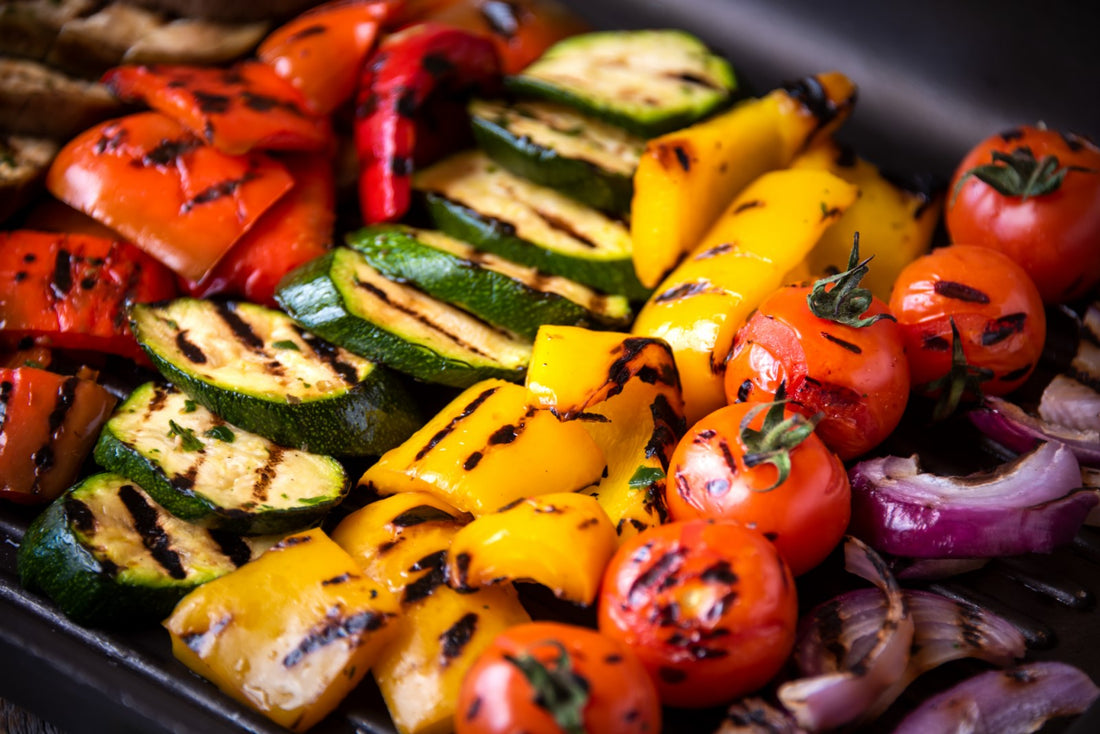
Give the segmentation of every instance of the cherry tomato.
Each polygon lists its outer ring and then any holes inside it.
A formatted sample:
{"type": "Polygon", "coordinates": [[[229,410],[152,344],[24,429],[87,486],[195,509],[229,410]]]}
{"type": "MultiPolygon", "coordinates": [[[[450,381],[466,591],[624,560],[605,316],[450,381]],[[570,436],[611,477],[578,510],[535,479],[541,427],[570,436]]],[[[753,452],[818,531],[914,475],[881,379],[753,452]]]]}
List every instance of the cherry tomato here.
{"type": "Polygon", "coordinates": [[[766,404],[741,403],[724,407],[698,421],[680,441],[670,461],[666,500],[673,520],[704,518],[736,520],[763,533],[775,546],[797,576],[819,564],[842,539],[850,517],[850,486],[843,464],[812,431],[812,424],[800,415],[777,404],[765,413],[766,404]],[[772,432],[785,420],[791,429],[772,432]],[[761,461],[771,451],[786,453],[761,461]],[[770,445],[767,436],[777,437],[770,445]]]}
{"type": "Polygon", "coordinates": [[[694,520],[673,522],[648,529],[622,543],[607,567],[598,605],[599,631],[622,640],[637,653],[655,681],[661,701],[670,706],[701,707],[722,704],[762,687],[780,670],[792,650],[797,618],[797,595],[791,571],[771,543],[760,533],[733,521],[694,520]]]}
{"type": "Polygon", "coordinates": [[[619,640],[588,628],[554,622],[534,622],[513,627],[498,635],[464,677],[455,714],[455,734],[506,734],[519,731],[535,734],[601,732],[618,734],[643,733],[660,734],[661,711],[654,684],[635,653],[619,640]]]}
{"type": "Polygon", "coordinates": [[[953,177],[945,217],[948,232],[954,243],[988,246],[1005,253],[1028,272],[1046,303],[1066,302],[1085,295],[1100,282],[1100,148],[1084,137],[1042,128],[1024,126],[990,137],[981,142],[964,157],[953,177]]]}
{"type": "Polygon", "coordinates": [[[954,245],[938,249],[910,263],[898,276],[889,303],[903,334],[914,388],[930,395],[940,394],[948,386],[959,396],[981,392],[1001,396],[1020,386],[1032,372],[1042,351],[1046,333],[1046,320],[1039,291],[1023,269],[1003,253],[985,247],[954,245]]]}
{"type": "Polygon", "coordinates": [[[857,285],[868,265],[858,263],[858,250],[844,281],[844,273],[811,285],[792,285],[780,289],[767,298],[736,335],[723,380],[728,401],[772,401],[781,383],[796,408],[808,416],[823,412],[816,433],[827,446],[845,460],[859,456],[882,442],[899,425],[911,387],[901,333],[884,303],[857,285]],[[807,299],[814,292],[816,305],[812,309],[807,299]]]}

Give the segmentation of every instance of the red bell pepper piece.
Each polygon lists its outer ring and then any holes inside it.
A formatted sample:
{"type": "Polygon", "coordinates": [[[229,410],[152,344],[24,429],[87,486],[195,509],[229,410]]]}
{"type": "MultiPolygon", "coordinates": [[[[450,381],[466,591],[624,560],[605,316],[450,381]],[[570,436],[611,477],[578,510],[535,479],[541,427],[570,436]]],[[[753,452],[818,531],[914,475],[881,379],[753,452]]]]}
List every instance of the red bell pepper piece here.
{"type": "Polygon", "coordinates": [[[142,101],[178,121],[213,147],[230,154],[243,154],[255,148],[312,152],[326,150],[332,145],[332,133],[326,118],[311,114],[303,94],[266,64],[255,61],[243,61],[227,69],[178,65],[122,66],[108,71],[101,80],[121,99],[130,102],[142,101]]]}
{"type": "Polygon", "coordinates": [[[80,134],[60,151],[47,174],[47,187],[58,198],[112,228],[188,280],[201,280],[265,211],[293,186],[293,179],[281,164],[259,152],[234,157],[208,146],[168,116],[155,112],[145,112],[103,123],[80,134]]]}
{"type": "Polygon", "coordinates": [[[110,416],[117,400],[94,380],[78,376],[64,376],[33,367],[14,368],[0,368],[0,497],[21,504],[42,504],[53,500],[75,481],[82,464],[94,445],[102,425],[110,416]]]}
{"type": "Polygon", "coordinates": [[[270,33],[257,49],[257,58],[272,67],[279,76],[287,80],[301,92],[314,114],[326,115],[351,98],[364,60],[374,45],[380,25],[385,24],[404,4],[403,0],[332,0],[309,10],[270,33]]]}
{"type": "Polygon", "coordinates": [[[291,270],[326,252],[330,248],[335,217],[335,185],[331,162],[325,157],[301,155],[283,158],[284,162],[295,179],[295,187],[263,215],[252,229],[244,235],[208,276],[198,283],[191,283],[186,286],[191,295],[202,297],[218,294],[242,297],[256,303],[275,306],[273,295],[279,280],[291,270]]]}
{"type": "Polygon", "coordinates": [[[363,218],[368,224],[401,218],[409,206],[414,155],[417,146],[416,121],[432,93],[444,91],[464,96],[475,90],[489,94],[500,80],[499,62],[492,43],[480,36],[463,30],[432,24],[419,24],[386,37],[364,67],[357,99],[355,136],[360,165],[359,195],[363,218]]]}
{"type": "Polygon", "coordinates": [[[129,308],[132,303],[163,300],[177,296],[176,278],[166,267],[127,242],[91,236],[21,230],[0,233],[0,334],[10,343],[26,342],[47,347],[109,353],[144,361],[144,354],[129,330],[129,308]]]}

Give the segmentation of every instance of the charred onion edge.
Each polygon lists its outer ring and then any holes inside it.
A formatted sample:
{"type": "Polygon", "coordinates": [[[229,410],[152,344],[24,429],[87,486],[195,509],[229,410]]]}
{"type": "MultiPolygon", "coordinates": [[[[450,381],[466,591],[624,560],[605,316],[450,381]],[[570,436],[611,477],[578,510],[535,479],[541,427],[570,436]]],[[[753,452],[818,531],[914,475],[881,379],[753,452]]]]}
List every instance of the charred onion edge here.
{"type": "Polygon", "coordinates": [[[1082,465],[1100,467],[1100,431],[1082,431],[1046,422],[1028,413],[1014,403],[995,396],[986,396],[981,407],[969,412],[968,417],[973,424],[986,435],[1011,450],[1020,453],[1032,450],[1039,442],[1048,441],[1062,443],[1069,447],[1082,465]]]}

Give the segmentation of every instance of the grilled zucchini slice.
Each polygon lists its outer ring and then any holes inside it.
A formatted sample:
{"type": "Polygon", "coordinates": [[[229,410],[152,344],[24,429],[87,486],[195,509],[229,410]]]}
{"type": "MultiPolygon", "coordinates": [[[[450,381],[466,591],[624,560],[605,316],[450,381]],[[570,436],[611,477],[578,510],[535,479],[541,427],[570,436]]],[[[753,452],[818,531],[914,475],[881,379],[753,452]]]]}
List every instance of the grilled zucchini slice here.
{"type": "Polygon", "coordinates": [[[349,486],[343,466],[333,458],[279,446],[256,434],[233,427],[174,387],[150,382],[138,387],[106,423],[95,448],[95,461],[108,470],[129,478],[147,491],[163,507],[176,516],[202,525],[245,534],[263,534],[299,530],[320,521],[326,512],[342,500],[349,486]]]}
{"type": "Polygon", "coordinates": [[[618,125],[642,137],[653,137],[693,123],[730,102],[738,85],[735,71],[726,60],[710,51],[698,38],[683,30],[603,31],[574,36],[558,42],[518,75],[506,78],[506,86],[514,92],[532,95],[569,105],[618,125]]]}
{"type": "Polygon", "coordinates": [[[623,297],[604,295],[569,279],[543,273],[478,249],[438,231],[391,225],[361,229],[348,235],[346,244],[363,255],[371,266],[391,279],[411,284],[428,294],[459,307],[489,323],[532,340],[542,324],[599,325],[624,329],[629,326],[631,315],[629,302],[623,297]]]}
{"type": "Polygon", "coordinates": [[[168,614],[179,600],[195,587],[240,567],[277,542],[279,535],[249,538],[222,531],[202,528],[172,516],[131,480],[108,472],[89,477],[50,504],[28,527],[17,556],[19,576],[24,587],[44,591],[64,613],[80,624],[116,626],[135,621],[158,621],[168,614]]]}
{"type": "Polygon", "coordinates": [[[622,295],[632,300],[645,298],[650,292],[640,284],[634,272],[630,234],[625,225],[550,188],[532,183],[505,170],[479,151],[468,151],[448,158],[417,174],[414,179],[415,187],[426,194],[429,211],[437,226],[447,234],[510,260],[573,280],[605,293],[622,295]]]}
{"type": "Polygon", "coordinates": [[[645,146],[645,140],[616,126],[583,114],[567,106],[539,100],[521,100],[510,103],[499,100],[474,100],[469,107],[472,129],[478,145],[497,163],[518,176],[554,189],[592,207],[615,214],[624,215],[630,211],[633,188],[632,178],[645,146]]]}
{"type": "Polygon", "coordinates": [[[133,333],[160,372],[194,400],[232,424],[285,446],[328,455],[379,455],[407,438],[421,423],[416,406],[398,377],[382,366],[326,342],[298,326],[286,314],[254,304],[182,298],[160,304],[136,305],[131,312],[133,333]]]}
{"type": "Polygon", "coordinates": [[[338,248],[290,273],[276,291],[276,301],[305,328],[354,353],[384,364],[425,381],[463,388],[490,376],[517,382],[523,379],[533,343],[496,327],[408,285],[390,279],[370,265],[364,255],[347,248],[338,248]]]}

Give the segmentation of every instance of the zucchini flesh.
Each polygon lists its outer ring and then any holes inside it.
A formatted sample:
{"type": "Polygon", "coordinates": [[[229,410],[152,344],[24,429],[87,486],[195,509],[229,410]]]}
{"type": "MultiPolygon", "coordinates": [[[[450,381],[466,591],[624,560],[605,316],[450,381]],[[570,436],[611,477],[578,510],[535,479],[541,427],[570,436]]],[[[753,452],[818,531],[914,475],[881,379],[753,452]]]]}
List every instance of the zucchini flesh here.
{"type": "Polygon", "coordinates": [[[349,234],[347,244],[364,256],[370,265],[391,279],[410,283],[428,294],[459,307],[487,322],[532,340],[539,327],[546,323],[576,325],[598,323],[625,329],[629,326],[631,314],[629,302],[624,297],[605,295],[568,279],[544,273],[483,251],[440,232],[392,225],[368,228],[349,234]]]}
{"type": "Polygon", "coordinates": [[[285,314],[253,304],[183,298],[159,304],[137,305],[131,311],[133,333],[160,372],[194,400],[231,423],[283,446],[329,455],[378,455],[406,439],[421,423],[414,404],[398,377],[371,361],[326,342],[303,329],[285,314]]]}
{"type": "Polygon", "coordinates": [[[90,476],[50,504],[30,525],[18,551],[18,569],[23,586],[44,591],[65,614],[82,624],[114,626],[133,621],[156,621],[163,618],[189,590],[227,573],[252,560],[278,540],[277,536],[250,538],[195,526],[168,513],[137,485],[125,478],[109,472],[90,476]]]}
{"type": "Polygon", "coordinates": [[[430,213],[438,227],[451,236],[513,261],[573,280],[605,293],[621,295],[633,300],[643,298],[650,292],[637,281],[633,266],[631,238],[625,225],[550,188],[535,184],[508,172],[479,151],[469,151],[452,156],[417,174],[414,180],[415,187],[426,194],[430,213]]]}
{"type": "Polygon", "coordinates": [[[518,93],[534,95],[569,105],[618,125],[642,137],[653,137],[695,122],[731,101],[737,82],[734,70],[726,60],[714,54],[696,37],[682,30],[605,31],[574,36],[558,42],[518,75],[506,79],[507,88],[518,93]]]}
{"type": "Polygon", "coordinates": [[[533,100],[524,100],[513,102],[476,100],[470,104],[471,125],[478,145],[496,162],[518,176],[551,188],[597,209],[623,215],[629,213],[633,192],[633,174],[644,150],[645,141],[623,129],[556,103],[533,100]]]}
{"type": "Polygon", "coordinates": [[[289,532],[319,522],[326,512],[343,499],[348,487],[343,466],[333,458],[279,446],[258,435],[232,426],[175,388],[150,382],[138,387],[107,422],[96,445],[95,457],[100,465],[139,484],[164,508],[178,517],[204,526],[250,534],[289,532]]]}
{"type": "Polygon", "coordinates": [[[532,342],[492,326],[459,309],[407,285],[393,281],[371,266],[363,255],[347,248],[338,248],[292,272],[281,284],[275,298],[291,316],[306,328],[351,351],[428,382],[464,387],[491,376],[519,382],[523,377],[530,357],[532,342]]]}

